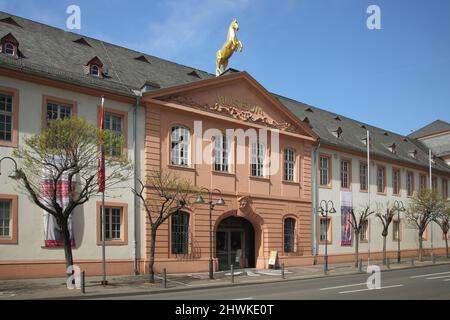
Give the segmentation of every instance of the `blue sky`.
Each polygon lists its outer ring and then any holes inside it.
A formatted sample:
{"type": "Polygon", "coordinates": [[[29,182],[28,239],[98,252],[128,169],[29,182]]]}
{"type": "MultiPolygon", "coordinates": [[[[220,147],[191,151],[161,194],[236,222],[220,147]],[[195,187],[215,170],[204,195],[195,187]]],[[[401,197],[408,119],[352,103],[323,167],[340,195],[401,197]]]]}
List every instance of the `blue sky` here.
{"type": "Polygon", "coordinates": [[[81,7],[81,29],[77,32],[213,73],[216,52],[223,44],[231,18],[238,18],[240,26],[238,37],[244,44],[244,52],[233,56],[230,67],[246,71],[270,91],[402,134],[407,134],[437,119],[450,122],[450,0],[280,0],[276,1],[248,0],[125,1],[121,0],[49,0],[43,1],[21,0],[0,0],[0,10],[66,29],[66,9],[71,3],[81,7]],[[381,8],[381,30],[370,30],[366,27],[367,7],[373,3],[381,8]]]}

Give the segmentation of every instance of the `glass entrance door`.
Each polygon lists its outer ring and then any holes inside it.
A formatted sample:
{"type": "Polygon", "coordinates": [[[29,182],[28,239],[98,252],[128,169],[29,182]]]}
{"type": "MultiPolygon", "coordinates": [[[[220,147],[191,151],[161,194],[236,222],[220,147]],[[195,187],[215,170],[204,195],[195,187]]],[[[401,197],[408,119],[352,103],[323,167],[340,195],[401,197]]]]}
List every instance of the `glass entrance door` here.
{"type": "Polygon", "coordinates": [[[240,230],[238,231],[221,231],[217,232],[216,253],[218,261],[218,266],[219,270],[226,270],[230,269],[231,264],[236,268],[240,268],[244,265],[242,264],[243,254],[243,236],[244,232],[240,230]]]}

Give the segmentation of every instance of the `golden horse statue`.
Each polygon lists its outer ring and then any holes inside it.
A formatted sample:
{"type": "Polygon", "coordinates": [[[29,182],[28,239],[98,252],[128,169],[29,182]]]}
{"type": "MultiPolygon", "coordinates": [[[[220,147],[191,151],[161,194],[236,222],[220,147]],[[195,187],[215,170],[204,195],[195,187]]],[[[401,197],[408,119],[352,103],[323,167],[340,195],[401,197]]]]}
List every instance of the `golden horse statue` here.
{"type": "Polygon", "coordinates": [[[226,70],[228,66],[229,59],[236,50],[242,52],[243,46],[241,42],[237,38],[236,33],[239,29],[239,27],[237,19],[233,19],[228,30],[227,39],[225,43],[221,49],[217,51],[216,58],[216,76],[218,76],[226,70]],[[222,66],[222,71],[221,69],[222,66]]]}

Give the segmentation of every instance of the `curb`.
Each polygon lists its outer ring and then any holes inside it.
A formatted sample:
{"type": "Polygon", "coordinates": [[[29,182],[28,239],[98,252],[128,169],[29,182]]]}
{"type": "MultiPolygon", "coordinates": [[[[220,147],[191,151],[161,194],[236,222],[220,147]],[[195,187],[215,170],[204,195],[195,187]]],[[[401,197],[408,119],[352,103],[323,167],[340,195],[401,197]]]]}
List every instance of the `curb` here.
{"type": "MultiPolygon", "coordinates": [[[[205,289],[211,289],[235,287],[244,286],[265,284],[287,282],[306,280],[313,280],[323,278],[334,278],[351,275],[365,274],[367,272],[360,272],[352,270],[351,271],[333,275],[317,275],[309,277],[304,277],[300,276],[284,279],[262,280],[257,280],[250,282],[221,283],[215,284],[206,284],[188,287],[174,288],[169,288],[165,289],[161,288],[149,291],[133,292],[125,293],[127,292],[116,293],[94,294],[76,295],[68,297],[52,297],[29,299],[24,300],[73,300],[77,299],[82,300],[107,298],[120,297],[128,297],[146,295],[153,295],[165,293],[169,293],[191,291],[205,289]]],[[[426,267],[446,265],[450,264],[450,261],[449,261],[428,265],[412,266],[406,266],[403,268],[391,268],[382,270],[382,272],[402,271],[403,270],[418,269],[426,267]]]]}

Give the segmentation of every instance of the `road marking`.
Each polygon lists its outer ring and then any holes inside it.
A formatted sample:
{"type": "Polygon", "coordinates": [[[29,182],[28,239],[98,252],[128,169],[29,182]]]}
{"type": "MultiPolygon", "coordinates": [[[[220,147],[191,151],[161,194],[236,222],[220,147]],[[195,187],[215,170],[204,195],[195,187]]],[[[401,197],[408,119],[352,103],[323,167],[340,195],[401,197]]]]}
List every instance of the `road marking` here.
{"type": "Polygon", "coordinates": [[[449,272],[442,272],[438,273],[426,274],[422,275],[412,276],[409,278],[416,278],[425,277],[437,275],[448,274],[450,274],[450,270],[449,272]]]}
{"type": "Polygon", "coordinates": [[[321,288],[320,291],[336,289],[349,287],[356,286],[364,285],[367,283],[365,282],[363,283],[354,284],[338,286],[333,287],[321,288]]]}
{"type": "Polygon", "coordinates": [[[242,298],[232,299],[235,300],[251,300],[254,298],[250,297],[246,297],[248,298],[242,298]]]}
{"type": "Polygon", "coordinates": [[[444,276],[429,277],[425,279],[431,280],[436,279],[446,278],[450,277],[450,275],[446,275],[444,276]]]}
{"type": "Polygon", "coordinates": [[[339,294],[344,294],[358,292],[366,291],[377,290],[392,288],[405,286],[402,284],[399,285],[394,285],[390,286],[382,287],[378,289],[361,289],[357,290],[345,291],[339,292],[339,294]]]}

